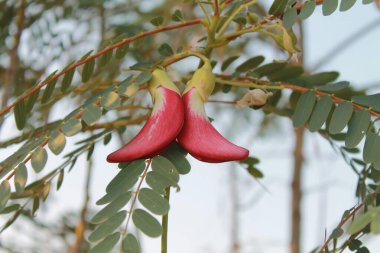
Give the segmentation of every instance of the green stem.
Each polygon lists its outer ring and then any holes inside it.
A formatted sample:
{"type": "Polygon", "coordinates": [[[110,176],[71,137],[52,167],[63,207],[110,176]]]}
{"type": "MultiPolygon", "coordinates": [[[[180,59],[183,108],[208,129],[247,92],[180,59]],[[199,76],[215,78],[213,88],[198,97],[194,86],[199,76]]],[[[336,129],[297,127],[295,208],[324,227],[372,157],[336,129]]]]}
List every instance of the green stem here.
{"type": "MultiPolygon", "coordinates": [[[[168,230],[168,213],[162,217],[162,221],[163,233],[161,239],[161,253],[167,253],[167,248],[168,230]]],[[[165,189],[164,197],[168,200],[169,203],[170,195],[170,187],[169,187],[165,189]]]]}
{"type": "Polygon", "coordinates": [[[223,35],[225,31],[236,16],[237,15],[244,9],[250,6],[251,5],[256,4],[257,0],[253,0],[251,1],[250,1],[245,4],[240,5],[228,18],[226,21],[219,30],[216,36],[218,38],[219,38],[223,35]]]}
{"type": "Polygon", "coordinates": [[[204,62],[209,62],[209,59],[204,55],[200,53],[194,51],[188,50],[171,56],[156,64],[154,65],[160,65],[165,67],[181,60],[188,57],[193,56],[197,57],[203,61],[204,62]]]}
{"type": "Polygon", "coordinates": [[[199,1],[199,0],[195,1],[197,2],[205,16],[209,24],[210,24],[210,17],[207,11],[203,5],[202,2],[199,1]]]}

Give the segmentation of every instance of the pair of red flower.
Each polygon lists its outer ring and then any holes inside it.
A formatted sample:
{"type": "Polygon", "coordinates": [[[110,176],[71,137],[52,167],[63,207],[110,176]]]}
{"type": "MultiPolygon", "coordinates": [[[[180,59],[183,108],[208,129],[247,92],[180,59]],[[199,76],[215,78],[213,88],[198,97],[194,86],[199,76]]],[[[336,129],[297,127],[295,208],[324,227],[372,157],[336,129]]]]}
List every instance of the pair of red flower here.
{"type": "Polygon", "coordinates": [[[195,72],[192,78],[187,85],[182,97],[178,89],[170,79],[165,71],[158,69],[154,71],[148,87],[153,99],[154,105],[152,113],[139,133],[128,143],[118,150],[112,153],[107,157],[107,161],[115,163],[124,162],[129,162],[138,159],[147,158],[151,158],[163,152],[175,140],[194,157],[201,161],[212,163],[216,163],[239,160],[243,160],[248,157],[249,151],[233,144],[226,139],[213,127],[209,121],[204,108],[204,104],[214,88],[215,80],[210,63],[205,63],[202,67],[195,72]]]}

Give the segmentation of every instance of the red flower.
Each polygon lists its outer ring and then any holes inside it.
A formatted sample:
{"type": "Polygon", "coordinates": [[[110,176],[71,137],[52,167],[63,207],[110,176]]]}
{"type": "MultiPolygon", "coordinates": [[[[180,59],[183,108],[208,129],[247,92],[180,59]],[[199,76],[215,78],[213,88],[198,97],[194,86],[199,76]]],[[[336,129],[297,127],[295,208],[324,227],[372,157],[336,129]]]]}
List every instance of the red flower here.
{"type": "Polygon", "coordinates": [[[149,89],[154,101],[154,107],[151,115],[142,129],[132,140],[120,149],[114,152],[107,157],[107,162],[129,162],[137,159],[146,158],[151,158],[163,152],[171,142],[177,138],[178,143],[186,149],[192,156],[201,161],[212,163],[216,163],[246,159],[249,155],[249,151],[230,142],[226,139],[213,127],[209,121],[204,108],[204,103],[214,88],[215,82],[215,78],[211,70],[211,64],[205,63],[202,68],[197,70],[188,84],[182,99],[177,88],[164,71],[156,69],[153,73],[153,77],[149,84],[149,89]]]}
{"type": "Polygon", "coordinates": [[[164,71],[158,69],[153,72],[153,76],[149,84],[149,89],[153,99],[154,105],[152,113],[139,133],[128,143],[118,150],[112,153],[107,157],[107,161],[112,163],[127,162],[143,158],[151,158],[159,154],[176,138],[182,127],[184,119],[184,112],[183,105],[179,91],[175,85],[164,71]]]}

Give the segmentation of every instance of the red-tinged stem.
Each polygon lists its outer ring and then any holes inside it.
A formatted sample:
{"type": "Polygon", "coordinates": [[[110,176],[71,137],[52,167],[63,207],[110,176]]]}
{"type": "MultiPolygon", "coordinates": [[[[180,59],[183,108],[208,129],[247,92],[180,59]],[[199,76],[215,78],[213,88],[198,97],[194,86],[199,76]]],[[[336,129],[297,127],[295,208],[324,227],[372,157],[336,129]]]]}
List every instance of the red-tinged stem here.
{"type": "MultiPolygon", "coordinates": [[[[124,238],[127,234],[128,230],[128,226],[133,212],[133,209],[137,200],[139,192],[146,176],[149,168],[151,164],[152,160],[153,159],[147,159],[146,162],[145,168],[141,176],[140,175],[140,180],[136,188],[130,207],[128,211],[128,215],[125,227],[122,231],[122,237],[124,238]]],[[[121,248],[120,246],[121,252],[123,252],[122,249],[123,245],[121,242],[121,248]]]]}
{"type": "MultiPolygon", "coordinates": [[[[291,84],[279,82],[274,83],[274,85],[270,82],[257,79],[248,77],[241,77],[236,80],[243,80],[239,82],[222,80],[216,80],[216,83],[227,84],[234,86],[247,87],[261,88],[270,89],[285,89],[283,88],[289,89],[303,93],[311,90],[314,93],[319,96],[330,96],[335,103],[348,102],[352,104],[355,110],[366,110],[372,115],[380,119],[380,113],[374,111],[370,108],[363,106],[353,102],[336,96],[336,95],[319,91],[315,89],[311,89],[291,84]]],[[[216,74],[217,77],[226,78],[234,78],[229,75],[220,74],[216,74]]]]}
{"type": "Polygon", "coordinates": [[[178,29],[179,28],[195,25],[202,24],[202,19],[197,19],[189,21],[178,24],[161,27],[156,29],[141,33],[141,34],[125,39],[91,56],[87,57],[87,58],[72,65],[66,69],[55,75],[47,81],[43,82],[27,92],[22,95],[13,103],[4,109],[0,113],[0,117],[8,112],[21,101],[30,96],[43,87],[48,84],[62,76],[72,70],[100,56],[101,56],[114,49],[130,43],[139,39],[156,34],[161,32],[178,29]]]}

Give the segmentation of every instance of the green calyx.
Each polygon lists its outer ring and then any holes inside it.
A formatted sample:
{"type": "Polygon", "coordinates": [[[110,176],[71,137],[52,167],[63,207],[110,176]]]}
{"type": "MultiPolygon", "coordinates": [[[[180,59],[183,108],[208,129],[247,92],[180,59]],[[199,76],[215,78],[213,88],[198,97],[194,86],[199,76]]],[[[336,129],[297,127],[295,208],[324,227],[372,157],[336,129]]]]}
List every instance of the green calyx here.
{"type": "Polygon", "coordinates": [[[215,75],[213,74],[211,65],[209,62],[205,62],[203,66],[197,70],[195,72],[193,76],[189,82],[188,81],[187,86],[184,92],[185,93],[191,89],[191,88],[195,87],[201,96],[204,102],[205,101],[206,101],[214,89],[215,85],[215,75]]]}
{"type": "Polygon", "coordinates": [[[157,88],[161,86],[162,86],[169,89],[179,93],[179,91],[177,87],[170,78],[166,71],[159,69],[155,69],[152,73],[152,77],[150,81],[149,82],[148,88],[153,98],[155,97],[155,93],[157,88]]]}

